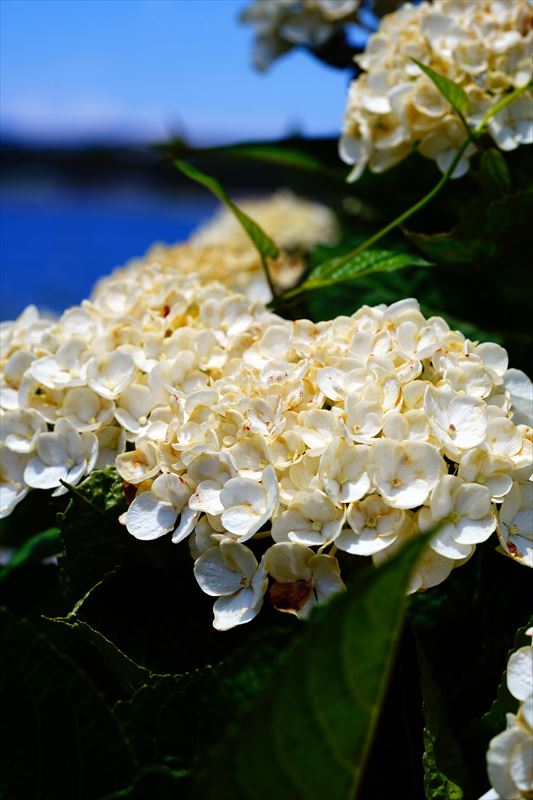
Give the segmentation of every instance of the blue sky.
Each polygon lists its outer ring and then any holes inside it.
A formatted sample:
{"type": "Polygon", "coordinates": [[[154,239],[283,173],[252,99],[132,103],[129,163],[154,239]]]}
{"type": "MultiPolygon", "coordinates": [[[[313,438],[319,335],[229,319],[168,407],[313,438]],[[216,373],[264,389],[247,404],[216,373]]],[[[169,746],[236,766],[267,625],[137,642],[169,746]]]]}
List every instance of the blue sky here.
{"type": "Polygon", "coordinates": [[[258,75],[251,66],[252,30],[238,22],[239,11],[247,5],[247,0],[0,0],[0,50],[1,132],[44,141],[75,141],[95,139],[163,139],[173,133],[183,134],[191,141],[201,144],[256,138],[275,138],[295,129],[310,135],[338,133],[341,124],[347,86],[344,74],[321,65],[303,52],[295,52],[278,61],[267,74],[258,75]]]}

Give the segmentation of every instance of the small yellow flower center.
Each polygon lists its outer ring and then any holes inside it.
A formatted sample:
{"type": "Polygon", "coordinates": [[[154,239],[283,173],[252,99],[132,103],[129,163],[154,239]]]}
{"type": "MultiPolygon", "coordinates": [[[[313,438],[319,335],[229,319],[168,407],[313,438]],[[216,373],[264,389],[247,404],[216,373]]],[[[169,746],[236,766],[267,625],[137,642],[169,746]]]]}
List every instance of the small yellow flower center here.
{"type": "Polygon", "coordinates": [[[74,461],[72,458],[68,458],[65,463],[65,465],[69,468],[70,468],[74,465],[74,461]]]}
{"type": "Polygon", "coordinates": [[[484,475],[479,475],[477,479],[477,481],[478,483],[483,485],[486,483],[486,479],[484,475]]]}
{"type": "Polygon", "coordinates": [[[515,522],[508,527],[509,535],[515,535],[520,534],[520,529],[519,527],[515,522]]]}
{"type": "Polygon", "coordinates": [[[316,521],[312,523],[312,530],[317,531],[317,532],[321,530],[322,526],[322,524],[318,521],[316,521]]]}
{"type": "Polygon", "coordinates": [[[460,514],[456,511],[455,511],[450,514],[450,519],[454,524],[458,522],[459,522],[460,518],[461,518],[460,514]]]}
{"type": "Polygon", "coordinates": [[[366,523],[366,527],[371,528],[375,528],[377,523],[377,520],[375,516],[372,516],[368,518],[366,523]]]}
{"type": "Polygon", "coordinates": [[[402,485],[402,481],[397,477],[391,480],[391,486],[396,488],[402,485]]]}
{"type": "Polygon", "coordinates": [[[146,416],[140,416],[138,419],[138,423],[141,425],[145,425],[147,423],[147,419],[146,416]]]}

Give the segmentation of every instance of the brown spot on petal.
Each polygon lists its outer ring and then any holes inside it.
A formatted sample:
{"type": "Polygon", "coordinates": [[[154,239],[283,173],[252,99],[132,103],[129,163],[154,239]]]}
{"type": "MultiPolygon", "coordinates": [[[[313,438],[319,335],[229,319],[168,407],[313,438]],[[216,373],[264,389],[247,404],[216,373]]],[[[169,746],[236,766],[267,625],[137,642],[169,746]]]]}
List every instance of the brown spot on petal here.
{"type": "Polygon", "coordinates": [[[507,544],[506,542],[508,551],[512,556],[516,556],[518,551],[517,552],[517,547],[512,542],[508,541],[507,544]]]}
{"type": "Polygon", "coordinates": [[[287,612],[297,612],[301,610],[308,599],[312,589],[312,585],[311,581],[301,580],[289,583],[281,583],[273,580],[269,588],[269,595],[271,603],[277,610],[287,612]]]}
{"type": "Polygon", "coordinates": [[[168,305],[164,305],[163,309],[162,310],[162,316],[165,317],[170,313],[170,308],[168,305]]]}

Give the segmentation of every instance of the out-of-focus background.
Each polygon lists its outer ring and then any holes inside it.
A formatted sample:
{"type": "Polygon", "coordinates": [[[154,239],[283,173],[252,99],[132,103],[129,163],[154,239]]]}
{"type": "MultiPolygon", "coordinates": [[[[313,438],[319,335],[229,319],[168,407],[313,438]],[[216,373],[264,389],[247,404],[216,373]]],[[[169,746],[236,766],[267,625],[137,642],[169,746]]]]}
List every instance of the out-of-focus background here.
{"type": "MultiPolygon", "coordinates": [[[[216,203],[208,194],[189,186],[152,146],[173,139],[192,147],[299,136],[329,137],[338,135],[345,103],[346,79],[302,50],[295,50],[274,64],[266,76],[251,67],[252,31],[239,22],[239,14],[248,3],[244,0],[0,0],[0,52],[1,64],[0,151],[1,201],[0,262],[1,268],[0,319],[12,319],[30,302],[57,312],[87,296],[96,279],[130,258],[142,254],[153,241],[177,242],[213,212],[216,203]]],[[[229,189],[240,194],[271,189],[284,181],[283,171],[252,167],[243,171],[228,163],[223,173],[229,189]]]]}

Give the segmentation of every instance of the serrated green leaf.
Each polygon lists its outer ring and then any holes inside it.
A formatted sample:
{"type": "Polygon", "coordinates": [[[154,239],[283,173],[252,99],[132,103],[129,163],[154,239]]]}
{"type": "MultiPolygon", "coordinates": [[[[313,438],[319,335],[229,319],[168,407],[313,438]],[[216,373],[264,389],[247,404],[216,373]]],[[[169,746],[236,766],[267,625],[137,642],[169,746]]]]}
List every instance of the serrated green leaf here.
{"type": "Polygon", "coordinates": [[[66,588],[78,597],[86,592],[104,576],[119,566],[140,560],[143,552],[139,542],[127,532],[126,528],[118,522],[119,515],[126,510],[126,500],[124,494],[124,483],[113,466],[96,472],[76,487],[70,487],[70,502],[63,514],[58,515],[63,550],[59,559],[62,578],[66,588]]]}
{"type": "Polygon", "coordinates": [[[266,690],[260,695],[248,713],[238,720],[215,751],[207,757],[194,787],[197,800],[219,799],[288,800],[347,800],[356,794],[379,713],[403,618],[406,588],[411,571],[427,540],[425,536],[408,545],[401,553],[376,570],[368,570],[358,576],[345,593],[336,596],[313,616],[294,645],[286,651],[266,690]]]}
{"type": "Polygon", "coordinates": [[[366,250],[353,256],[341,256],[329,259],[314,267],[304,282],[295,289],[288,292],[280,298],[281,301],[301,293],[353,280],[366,276],[382,272],[392,272],[409,267],[428,267],[433,265],[419,256],[403,252],[397,252],[385,250],[366,250]]]}
{"type": "Polygon", "coordinates": [[[74,617],[56,617],[47,619],[53,623],[62,625],[71,631],[75,635],[79,637],[97,649],[106,665],[116,677],[125,690],[130,692],[138,689],[149,681],[152,677],[152,673],[143,666],[135,662],[106,637],[87,623],[74,617]]]}
{"type": "Polygon", "coordinates": [[[456,83],[438,73],[415,58],[411,58],[417,65],[431,80],[445,99],[449,102],[453,109],[462,117],[468,109],[469,105],[468,97],[463,89],[456,83]]]}
{"type": "Polygon", "coordinates": [[[0,569],[0,581],[9,575],[13,570],[33,561],[42,559],[57,553],[60,547],[60,532],[58,527],[52,527],[38,533],[33,536],[29,539],[17,550],[13,554],[11,558],[5,566],[0,569]]]}
{"type": "Polygon", "coordinates": [[[510,193],[511,189],[511,180],[509,171],[504,157],[499,149],[495,148],[490,148],[482,153],[480,163],[480,181],[483,189],[489,196],[497,198],[504,196],[510,193]]]}
{"type": "Polygon", "coordinates": [[[452,734],[447,717],[446,707],[441,692],[435,681],[420,643],[417,643],[417,648],[421,689],[423,701],[424,731],[424,751],[423,760],[425,792],[427,800],[463,800],[468,780],[466,766],[460,749],[452,734]]]}
{"type": "Polygon", "coordinates": [[[2,743],[0,750],[0,796],[7,798],[31,798],[35,800],[92,800],[121,787],[131,780],[134,768],[132,755],[120,728],[103,698],[83,672],[68,658],[60,654],[25,621],[18,621],[4,610],[0,612],[0,736],[2,743]]]}
{"type": "Polygon", "coordinates": [[[249,237],[262,259],[276,258],[279,253],[279,249],[272,239],[261,229],[259,225],[240,209],[229,197],[219,182],[212,177],[205,174],[190,164],[176,158],[173,163],[186,176],[209,189],[235,216],[249,237]]]}
{"type": "Polygon", "coordinates": [[[196,760],[202,764],[206,751],[218,739],[228,720],[244,710],[254,696],[262,689],[275,667],[276,661],[292,634],[291,630],[274,628],[262,634],[252,636],[245,647],[240,648],[216,667],[209,666],[181,675],[152,676],[129,700],[117,702],[114,711],[134,749],[138,762],[145,765],[163,763],[181,769],[190,769],[196,760]]]}

